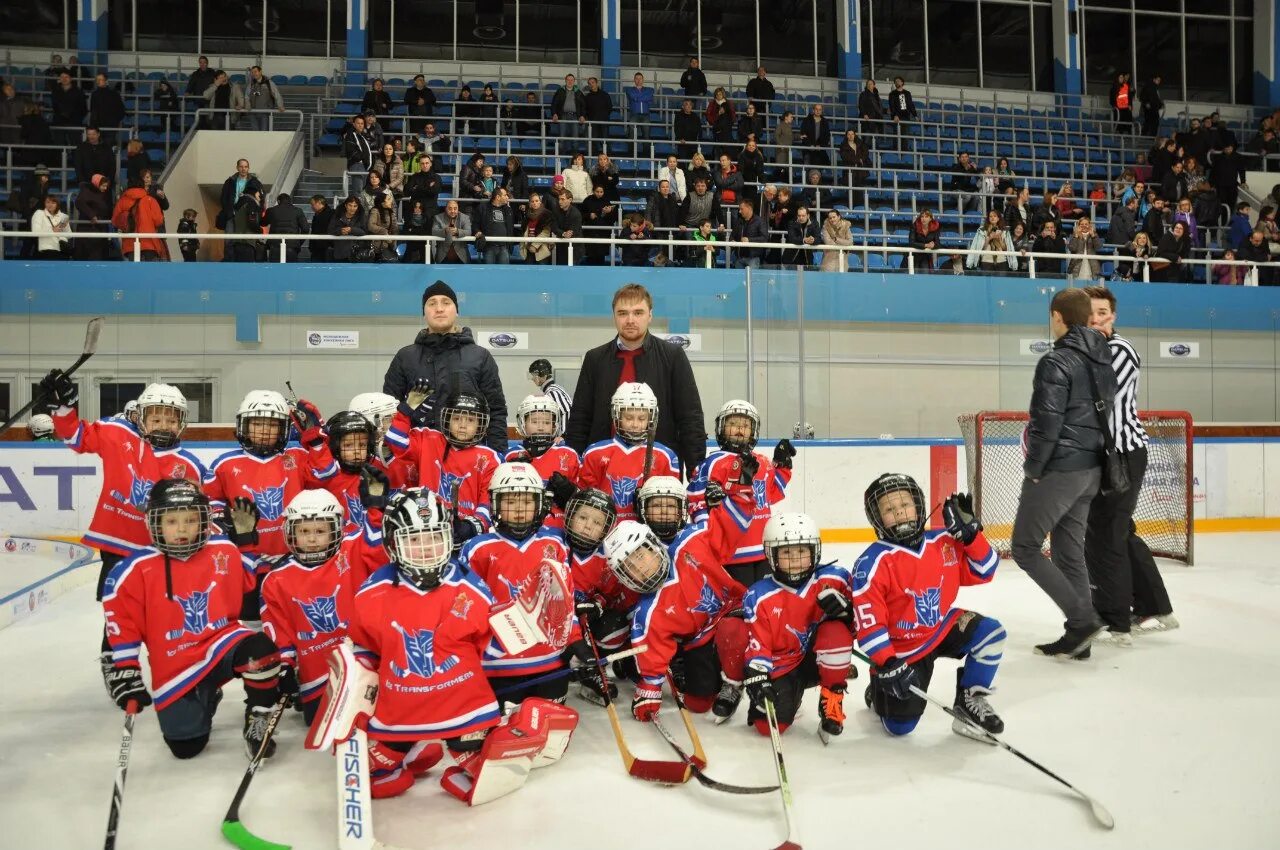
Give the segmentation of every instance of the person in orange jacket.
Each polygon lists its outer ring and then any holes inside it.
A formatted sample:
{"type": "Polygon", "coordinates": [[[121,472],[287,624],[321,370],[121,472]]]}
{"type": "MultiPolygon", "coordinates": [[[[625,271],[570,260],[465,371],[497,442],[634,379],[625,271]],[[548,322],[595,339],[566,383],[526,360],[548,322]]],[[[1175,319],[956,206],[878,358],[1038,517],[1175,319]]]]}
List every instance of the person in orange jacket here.
{"type": "MultiPolygon", "coordinates": [[[[137,181],[130,181],[129,185],[118,201],[112,213],[112,224],[118,231],[126,233],[162,233],[164,229],[164,216],[158,201],[137,181]]],[[[122,239],[122,251],[126,259],[133,259],[136,241],[140,242],[140,253],[142,261],[158,261],[169,260],[167,247],[162,238],[122,239]]]]}

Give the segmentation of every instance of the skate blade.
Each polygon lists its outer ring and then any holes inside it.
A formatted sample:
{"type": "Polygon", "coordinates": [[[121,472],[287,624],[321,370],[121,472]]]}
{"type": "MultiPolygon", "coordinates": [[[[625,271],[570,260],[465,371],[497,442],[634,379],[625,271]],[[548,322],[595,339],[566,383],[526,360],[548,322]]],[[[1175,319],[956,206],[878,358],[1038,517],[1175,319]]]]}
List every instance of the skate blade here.
{"type": "Polygon", "coordinates": [[[959,735],[991,746],[995,746],[996,742],[991,736],[966,722],[959,719],[953,719],[952,731],[959,735]]]}

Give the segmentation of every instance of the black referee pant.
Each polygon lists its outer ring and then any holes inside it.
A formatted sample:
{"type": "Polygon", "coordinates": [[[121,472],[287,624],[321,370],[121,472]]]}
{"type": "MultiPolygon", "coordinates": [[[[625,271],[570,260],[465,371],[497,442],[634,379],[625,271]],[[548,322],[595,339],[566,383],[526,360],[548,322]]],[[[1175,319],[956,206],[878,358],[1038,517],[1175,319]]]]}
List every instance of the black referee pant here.
{"type": "Polygon", "coordinates": [[[1144,543],[1138,538],[1139,547],[1131,547],[1129,538],[1137,536],[1133,518],[1147,464],[1147,451],[1146,447],[1122,453],[1129,475],[1131,486],[1124,494],[1105,494],[1100,491],[1090,503],[1085,536],[1085,553],[1094,607],[1105,624],[1114,632],[1129,632],[1136,573],[1153,573],[1160,582],[1154,561],[1144,543]],[[1141,563],[1143,552],[1147,563],[1141,563]]]}

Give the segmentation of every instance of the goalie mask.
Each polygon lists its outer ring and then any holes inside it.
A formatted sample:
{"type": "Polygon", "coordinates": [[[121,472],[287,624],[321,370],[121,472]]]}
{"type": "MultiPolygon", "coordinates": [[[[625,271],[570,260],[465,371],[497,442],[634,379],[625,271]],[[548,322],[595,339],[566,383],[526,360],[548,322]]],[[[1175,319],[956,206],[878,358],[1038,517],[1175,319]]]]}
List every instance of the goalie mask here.
{"type": "Polygon", "coordinates": [[[636,497],[637,514],[641,522],[645,524],[665,543],[671,543],[688,522],[687,493],[682,483],[676,478],[669,476],[653,476],[639,490],[636,497]]]}
{"type": "Polygon", "coordinates": [[[574,552],[580,555],[585,555],[596,550],[616,521],[617,515],[616,509],[610,496],[601,490],[588,488],[576,492],[566,505],[564,526],[566,535],[574,552]]]}
{"type": "Polygon", "coordinates": [[[303,490],[290,501],[285,511],[284,533],[286,545],[296,561],[305,566],[316,566],[325,563],[336,555],[343,542],[344,509],[333,494],[323,489],[303,490]]]}
{"type": "Polygon", "coordinates": [[[182,560],[189,558],[204,546],[210,535],[210,502],[196,483],[185,479],[163,479],[153,485],[146,508],[147,527],[151,535],[154,547],[165,555],[182,560]]]}
{"type": "Polygon", "coordinates": [[[434,493],[424,488],[407,488],[391,496],[384,512],[383,525],[383,544],[390,560],[412,584],[422,590],[432,589],[439,584],[441,572],[448,563],[451,554],[453,537],[450,516],[443,503],[434,493]]]}
{"type": "Polygon", "coordinates": [[[780,513],[772,516],[767,522],[763,531],[763,545],[765,558],[777,581],[792,588],[800,588],[813,574],[821,556],[821,539],[819,530],[812,517],[802,513],[780,513]]]}
{"type": "Polygon", "coordinates": [[[542,478],[532,466],[526,463],[512,462],[499,465],[492,476],[489,486],[489,495],[494,523],[500,532],[517,540],[524,540],[533,534],[541,525],[546,513],[547,499],[542,478]]]}
{"type": "Polygon", "coordinates": [[[167,449],[177,446],[185,429],[188,405],[184,395],[174,386],[156,383],[148,385],[136,401],[136,426],[145,439],[156,449],[167,449]]]}
{"type": "Polygon", "coordinates": [[[728,400],[721,408],[715,420],[715,436],[718,444],[722,450],[738,454],[755,449],[759,437],[760,419],[758,411],[754,405],[744,400],[728,400]]]}
{"type": "Polygon", "coordinates": [[[289,408],[283,396],[277,391],[255,390],[249,392],[239,405],[236,415],[236,439],[248,454],[263,458],[270,457],[284,451],[289,435],[289,408]]]}
{"type": "Polygon", "coordinates": [[[655,394],[647,384],[634,382],[625,382],[618,386],[611,399],[611,412],[616,436],[626,442],[635,443],[645,442],[650,427],[656,429],[658,413],[658,404],[655,394]]]}
{"type": "Polygon", "coordinates": [[[635,521],[625,520],[617,525],[604,540],[605,554],[609,567],[622,585],[639,594],[649,594],[658,590],[668,578],[671,564],[668,550],[649,527],[635,521]]]}
{"type": "Polygon", "coordinates": [[[923,537],[926,516],[923,491],[912,477],[904,474],[883,474],[869,486],[864,495],[864,505],[869,522],[879,539],[913,549],[918,546],[923,537]]]}
{"type": "Polygon", "coordinates": [[[440,415],[440,426],[448,443],[455,448],[465,448],[479,445],[485,438],[490,422],[490,415],[487,401],[477,393],[469,391],[455,391],[448,396],[442,407],[440,415]]]}
{"type": "Polygon", "coordinates": [[[524,398],[516,410],[515,423],[517,431],[523,439],[523,446],[532,457],[538,457],[546,453],[563,433],[564,424],[561,420],[560,408],[548,397],[529,395],[524,398]]]}
{"type": "Polygon", "coordinates": [[[348,409],[362,415],[373,424],[376,430],[376,442],[380,445],[398,408],[398,402],[396,398],[380,392],[359,393],[351,399],[348,409]]]}
{"type": "Polygon", "coordinates": [[[349,474],[357,474],[375,453],[377,446],[375,426],[361,414],[354,411],[349,410],[339,412],[328,420],[326,427],[330,452],[342,471],[349,474]]]}

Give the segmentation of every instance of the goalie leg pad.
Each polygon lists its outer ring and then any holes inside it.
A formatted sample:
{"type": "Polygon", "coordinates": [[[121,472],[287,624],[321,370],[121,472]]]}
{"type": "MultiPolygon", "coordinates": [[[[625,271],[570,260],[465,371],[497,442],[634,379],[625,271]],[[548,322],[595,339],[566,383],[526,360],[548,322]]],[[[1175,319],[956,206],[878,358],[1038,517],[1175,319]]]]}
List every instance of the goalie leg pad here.
{"type": "Polygon", "coordinates": [[[343,643],[333,651],[329,659],[329,681],[307,738],[306,747],[310,749],[328,749],[336,743],[348,740],[357,727],[363,728],[375,711],[378,686],[378,674],[368,669],[355,657],[353,645],[349,639],[344,639],[343,643]]]}
{"type": "Polygon", "coordinates": [[[579,713],[572,708],[549,700],[534,697],[524,701],[519,709],[508,721],[508,725],[514,725],[518,728],[538,729],[545,728],[546,744],[533,760],[531,767],[535,769],[546,766],[558,760],[566,750],[579,719],[579,713]]]}

